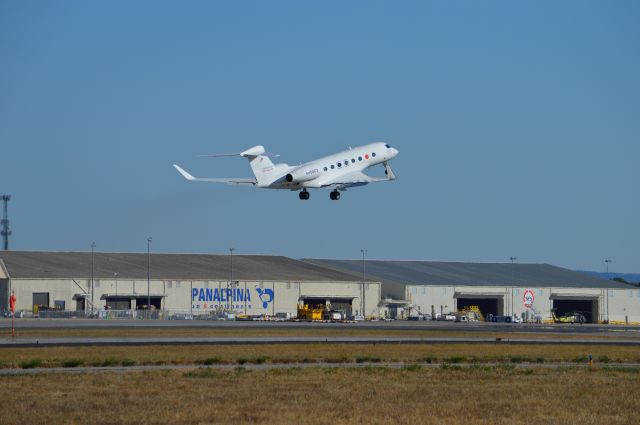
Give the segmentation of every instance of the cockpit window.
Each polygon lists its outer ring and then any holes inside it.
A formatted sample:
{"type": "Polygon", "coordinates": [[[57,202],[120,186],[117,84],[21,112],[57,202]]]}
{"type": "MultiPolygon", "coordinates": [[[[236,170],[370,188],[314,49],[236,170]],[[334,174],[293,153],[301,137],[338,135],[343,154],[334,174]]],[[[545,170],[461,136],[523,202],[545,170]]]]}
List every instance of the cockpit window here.
{"type": "Polygon", "coordinates": [[[390,149],[392,147],[388,144],[385,144],[385,147],[390,149]]]}

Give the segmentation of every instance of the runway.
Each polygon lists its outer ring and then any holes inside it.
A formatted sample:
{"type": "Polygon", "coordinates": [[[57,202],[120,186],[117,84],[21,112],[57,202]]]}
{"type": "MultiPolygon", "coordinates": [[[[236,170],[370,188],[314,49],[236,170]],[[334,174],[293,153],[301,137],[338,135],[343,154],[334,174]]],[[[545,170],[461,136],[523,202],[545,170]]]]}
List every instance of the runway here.
{"type": "Polygon", "coordinates": [[[636,339],[526,339],[522,338],[514,339],[502,338],[468,337],[461,338],[451,337],[446,338],[394,337],[347,336],[341,337],[326,337],[302,336],[280,337],[273,336],[257,337],[241,337],[237,336],[225,337],[190,337],[175,336],[171,337],[84,337],[62,338],[0,338],[0,348],[33,347],[92,346],[131,346],[154,345],[241,345],[282,344],[426,344],[481,344],[556,345],[593,345],[640,346],[640,340],[636,339]]]}
{"type": "MultiPolygon", "coordinates": [[[[350,323],[296,322],[242,321],[177,320],[147,320],[125,319],[110,320],[92,319],[16,319],[15,326],[17,330],[26,329],[82,329],[135,328],[181,328],[240,329],[347,329],[370,330],[425,330],[455,332],[527,332],[539,334],[555,333],[566,334],[592,334],[613,335],[621,333],[640,336],[640,326],[585,324],[516,324],[481,322],[469,322],[463,323],[432,321],[394,321],[388,322],[378,321],[350,323]]],[[[0,329],[11,329],[11,319],[0,319],[0,329]]]]}
{"type": "Polygon", "coordinates": [[[5,319],[0,322],[3,336],[0,340],[0,348],[15,347],[90,346],[192,345],[267,344],[475,344],[498,343],[502,344],[575,345],[597,345],[640,346],[640,327],[595,325],[557,325],[506,324],[478,322],[472,323],[462,323],[415,321],[336,323],[290,322],[185,321],[106,320],[92,319],[20,319],[16,321],[17,338],[10,338],[11,321],[5,319]],[[89,335],[93,329],[99,331],[116,330],[107,336],[64,336],[64,330],[86,330],[89,335]],[[200,336],[178,335],[182,330],[186,333],[194,329],[206,332],[200,336]],[[401,335],[402,331],[425,331],[424,335],[401,335]],[[225,335],[205,335],[207,331],[225,330],[225,335]],[[46,332],[51,329],[63,331],[53,336],[47,336],[46,332]],[[154,335],[139,335],[145,329],[154,330],[154,335]],[[174,335],[162,336],[162,328],[174,335]],[[136,330],[136,335],[126,335],[130,329],[136,330]],[[322,335],[313,335],[315,329],[321,331],[322,335]],[[355,331],[348,334],[340,334],[343,330],[355,331]],[[379,335],[380,331],[388,331],[389,335],[379,335]],[[277,335],[268,335],[272,330],[277,330],[277,335]],[[243,331],[250,331],[251,335],[243,336],[243,331]],[[367,331],[375,331],[376,335],[367,335],[367,331]],[[286,335],[286,330],[292,330],[291,335],[286,335]],[[45,335],[36,335],[40,329],[45,335]],[[438,332],[429,336],[428,331],[438,332]],[[123,335],[117,335],[120,328],[123,335]],[[27,335],[21,336],[26,331],[27,335]]]}

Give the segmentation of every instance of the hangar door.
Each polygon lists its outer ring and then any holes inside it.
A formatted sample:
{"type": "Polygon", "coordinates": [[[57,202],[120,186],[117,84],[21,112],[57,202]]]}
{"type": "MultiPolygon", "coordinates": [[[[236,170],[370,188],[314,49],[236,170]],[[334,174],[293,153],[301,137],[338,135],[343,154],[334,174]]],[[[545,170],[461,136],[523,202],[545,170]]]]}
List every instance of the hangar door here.
{"type": "Polygon", "coordinates": [[[598,314],[598,302],[597,298],[581,298],[577,297],[573,298],[556,298],[552,297],[553,305],[557,317],[560,317],[577,313],[581,313],[585,318],[587,323],[597,323],[599,315],[598,314]]]}
{"type": "MultiPolygon", "coordinates": [[[[148,297],[144,296],[145,297],[136,297],[136,308],[139,310],[146,309],[150,308],[147,305],[148,301],[148,297]]],[[[155,309],[160,311],[162,302],[162,297],[158,296],[153,296],[153,295],[149,297],[152,308],[156,308],[155,309]]]]}
{"type": "Polygon", "coordinates": [[[495,316],[499,315],[503,315],[504,309],[504,297],[499,295],[480,295],[463,294],[456,296],[457,302],[457,310],[459,311],[471,306],[477,306],[485,318],[489,313],[495,316]]]}
{"type": "Polygon", "coordinates": [[[327,308],[327,304],[331,310],[340,311],[346,311],[347,315],[351,315],[353,310],[358,309],[360,306],[353,306],[353,298],[320,297],[314,296],[302,296],[301,299],[304,303],[316,308],[327,308]]]}
{"type": "Polygon", "coordinates": [[[45,293],[33,293],[32,296],[32,305],[34,306],[38,306],[38,308],[45,308],[49,307],[49,293],[47,292],[45,293]]]}
{"type": "MultiPolygon", "coordinates": [[[[114,297],[106,297],[105,301],[108,309],[113,310],[131,310],[131,298],[127,297],[118,297],[112,296],[114,297]]],[[[146,299],[143,301],[146,306],[146,299]]],[[[152,303],[153,305],[153,298],[152,303]]]]}

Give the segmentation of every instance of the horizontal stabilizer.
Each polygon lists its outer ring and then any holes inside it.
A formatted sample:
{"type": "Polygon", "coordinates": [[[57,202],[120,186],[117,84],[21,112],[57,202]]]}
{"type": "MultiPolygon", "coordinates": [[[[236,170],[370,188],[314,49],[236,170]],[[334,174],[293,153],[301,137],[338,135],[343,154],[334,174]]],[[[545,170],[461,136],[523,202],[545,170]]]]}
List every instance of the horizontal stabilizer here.
{"type": "Polygon", "coordinates": [[[195,177],[182,168],[175,164],[174,163],[174,168],[186,179],[190,181],[196,181],[216,183],[221,183],[243,185],[241,184],[249,185],[253,185],[257,184],[256,179],[252,178],[199,178],[195,177]]]}
{"type": "Polygon", "coordinates": [[[224,157],[241,156],[241,153],[222,153],[220,154],[207,154],[199,155],[199,157],[224,157]]]}
{"type": "Polygon", "coordinates": [[[265,150],[263,146],[259,145],[248,149],[242,152],[228,153],[211,154],[207,154],[199,155],[201,157],[224,157],[239,156],[243,157],[252,156],[256,156],[264,154],[265,150]]]}
{"type": "Polygon", "coordinates": [[[265,153],[265,149],[262,145],[258,145],[244,151],[244,152],[240,153],[240,156],[247,157],[263,155],[265,153]]]}
{"type": "Polygon", "coordinates": [[[210,157],[214,158],[219,157],[230,157],[234,156],[247,157],[255,157],[260,155],[270,157],[278,157],[281,155],[266,152],[264,147],[260,145],[248,149],[242,152],[232,153],[208,154],[198,155],[201,157],[210,157]]]}
{"type": "Polygon", "coordinates": [[[196,178],[180,167],[178,165],[174,164],[174,168],[176,168],[179,173],[188,180],[192,181],[196,180],[196,178]]]}

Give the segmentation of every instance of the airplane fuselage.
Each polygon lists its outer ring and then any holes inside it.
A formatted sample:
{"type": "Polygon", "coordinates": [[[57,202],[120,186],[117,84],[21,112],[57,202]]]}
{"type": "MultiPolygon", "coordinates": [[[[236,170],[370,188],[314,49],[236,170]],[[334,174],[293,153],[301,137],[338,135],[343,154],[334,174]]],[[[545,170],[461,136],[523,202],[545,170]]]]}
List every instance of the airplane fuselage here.
{"type": "Polygon", "coordinates": [[[266,188],[298,190],[302,188],[321,188],[329,185],[342,175],[352,174],[357,171],[361,172],[370,167],[381,164],[394,158],[398,154],[398,150],[383,142],[378,142],[357,147],[324,157],[296,166],[289,166],[285,164],[279,164],[274,167],[279,168],[271,181],[257,185],[261,187],[266,188]]]}

